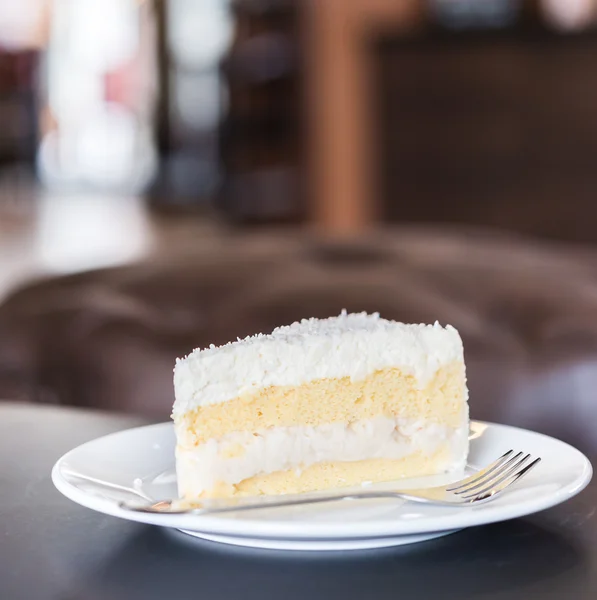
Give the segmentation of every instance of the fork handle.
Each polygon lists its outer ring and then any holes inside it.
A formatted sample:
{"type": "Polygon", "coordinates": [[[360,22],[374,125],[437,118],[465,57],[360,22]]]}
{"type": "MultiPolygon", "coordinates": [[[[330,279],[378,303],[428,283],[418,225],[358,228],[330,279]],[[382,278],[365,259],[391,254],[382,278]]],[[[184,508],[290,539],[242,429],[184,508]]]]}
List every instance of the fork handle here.
{"type": "Polygon", "coordinates": [[[119,507],[136,512],[156,514],[194,514],[199,515],[256,510],[266,508],[276,508],[333,502],[337,501],[369,499],[401,499],[436,504],[447,504],[438,500],[420,497],[412,494],[413,490],[406,491],[386,490],[374,491],[356,492],[348,494],[335,494],[305,497],[305,495],[298,495],[286,496],[274,499],[266,499],[256,502],[243,504],[241,500],[221,500],[201,502],[193,502],[186,506],[178,501],[168,500],[151,504],[142,504],[138,505],[127,502],[121,502],[119,507]]]}

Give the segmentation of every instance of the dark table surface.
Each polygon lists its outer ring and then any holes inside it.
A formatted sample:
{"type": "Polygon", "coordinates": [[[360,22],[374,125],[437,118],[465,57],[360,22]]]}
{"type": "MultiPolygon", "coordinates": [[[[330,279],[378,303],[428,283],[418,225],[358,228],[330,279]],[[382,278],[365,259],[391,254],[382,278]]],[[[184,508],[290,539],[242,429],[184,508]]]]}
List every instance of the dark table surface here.
{"type": "Polygon", "coordinates": [[[474,528],[435,540],[404,547],[341,553],[296,553],[236,548],[218,544],[187,539],[156,527],[126,522],[85,509],[62,497],[52,486],[49,473],[54,462],[72,447],[101,435],[145,423],[142,419],[74,409],[0,403],[0,600],[137,600],[199,598],[258,600],[270,599],[371,598],[463,599],[467,598],[524,599],[538,598],[597,599],[597,482],[593,481],[585,491],[567,503],[527,518],[474,528]]]}

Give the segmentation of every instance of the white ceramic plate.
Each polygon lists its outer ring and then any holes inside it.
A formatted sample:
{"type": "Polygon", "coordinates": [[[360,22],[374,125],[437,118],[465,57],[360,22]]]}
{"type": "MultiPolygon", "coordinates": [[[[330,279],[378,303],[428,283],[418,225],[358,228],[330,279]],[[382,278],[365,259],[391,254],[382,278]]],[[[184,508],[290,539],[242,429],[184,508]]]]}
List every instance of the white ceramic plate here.
{"type": "MultiPolygon", "coordinates": [[[[579,493],[591,480],[592,468],[587,458],[568,444],[538,433],[507,426],[475,421],[471,423],[471,443],[468,470],[472,471],[489,463],[509,449],[521,450],[542,458],[542,462],[518,484],[495,501],[478,507],[436,507],[395,500],[368,500],[232,513],[211,516],[148,514],[125,511],[118,506],[119,501],[145,499],[155,501],[176,496],[174,457],[175,439],[172,424],[166,423],[123,431],[94,440],[75,448],[60,459],[53,468],[52,479],[58,490],[75,502],[97,511],[125,519],[174,528],[201,538],[240,545],[268,548],[310,550],[339,550],[381,547],[416,542],[447,534],[463,528],[505,520],[530,514],[556,505],[579,493]]],[[[405,480],[392,484],[399,488],[430,486],[449,482],[443,477],[405,480]]]]}

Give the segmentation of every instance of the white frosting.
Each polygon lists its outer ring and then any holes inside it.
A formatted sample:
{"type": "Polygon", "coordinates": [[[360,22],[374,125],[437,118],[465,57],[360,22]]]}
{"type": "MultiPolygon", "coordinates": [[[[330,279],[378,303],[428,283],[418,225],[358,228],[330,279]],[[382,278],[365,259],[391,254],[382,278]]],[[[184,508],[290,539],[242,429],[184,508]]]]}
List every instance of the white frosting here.
{"type": "Polygon", "coordinates": [[[444,466],[446,471],[458,470],[464,466],[468,450],[468,421],[464,410],[462,426],[456,429],[439,424],[380,416],[348,425],[344,423],[325,424],[314,427],[301,426],[273,428],[261,431],[257,437],[252,432],[233,432],[219,439],[212,439],[194,449],[177,447],[177,471],[180,494],[195,496],[212,488],[219,481],[234,484],[256,475],[291,469],[299,470],[322,461],[356,461],[377,458],[399,459],[419,450],[429,456],[447,442],[450,447],[450,459],[444,466]],[[230,457],[226,450],[237,445],[245,450],[242,454],[230,457]]]}
{"type": "Polygon", "coordinates": [[[305,319],[292,325],[277,328],[269,335],[260,334],[222,346],[195,350],[184,359],[177,359],[174,374],[175,399],[173,416],[180,415],[199,406],[225,402],[245,393],[273,385],[296,385],[323,378],[335,378],[348,376],[353,380],[361,379],[379,369],[397,366],[414,375],[422,388],[445,363],[463,359],[462,341],[456,329],[450,326],[401,323],[380,318],[378,314],[347,314],[344,310],[340,316],[327,319],[305,319]]]}

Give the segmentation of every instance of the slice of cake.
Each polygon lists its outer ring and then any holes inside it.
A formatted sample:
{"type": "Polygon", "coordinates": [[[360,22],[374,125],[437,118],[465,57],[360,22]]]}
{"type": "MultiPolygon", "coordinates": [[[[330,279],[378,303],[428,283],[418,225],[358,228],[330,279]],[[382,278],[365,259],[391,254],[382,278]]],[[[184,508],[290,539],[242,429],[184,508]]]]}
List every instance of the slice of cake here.
{"type": "Polygon", "coordinates": [[[462,341],[457,331],[450,326],[405,324],[381,319],[378,314],[343,314],[325,320],[311,319],[219,347],[197,350],[177,361],[174,371],[175,400],[173,414],[177,439],[176,457],[179,494],[185,498],[294,493],[440,473],[463,468],[468,450],[468,402],[462,341]]]}

